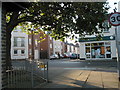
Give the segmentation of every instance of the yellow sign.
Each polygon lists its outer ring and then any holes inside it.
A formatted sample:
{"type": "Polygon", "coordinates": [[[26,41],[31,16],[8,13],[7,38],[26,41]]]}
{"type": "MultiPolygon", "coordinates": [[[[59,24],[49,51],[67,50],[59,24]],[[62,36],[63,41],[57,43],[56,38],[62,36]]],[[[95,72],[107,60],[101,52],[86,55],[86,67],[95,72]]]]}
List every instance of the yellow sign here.
{"type": "Polygon", "coordinates": [[[45,65],[39,65],[40,68],[45,68],[45,65]]]}

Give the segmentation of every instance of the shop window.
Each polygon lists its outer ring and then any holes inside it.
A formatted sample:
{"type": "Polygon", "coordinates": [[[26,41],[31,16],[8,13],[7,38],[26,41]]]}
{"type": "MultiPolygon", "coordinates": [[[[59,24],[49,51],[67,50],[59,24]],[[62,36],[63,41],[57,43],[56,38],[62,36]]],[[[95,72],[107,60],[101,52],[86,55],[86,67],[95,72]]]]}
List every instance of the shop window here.
{"type": "Polygon", "coordinates": [[[111,50],[110,46],[107,46],[106,49],[106,58],[111,58],[111,50]]]}
{"type": "Polygon", "coordinates": [[[105,45],[110,45],[110,42],[105,42],[105,45]]]}
{"type": "Polygon", "coordinates": [[[86,43],[85,46],[90,46],[90,43],[86,43]]]}
{"type": "Polygon", "coordinates": [[[90,47],[86,47],[86,58],[90,58],[91,53],[90,52],[90,47]]]}
{"type": "Polygon", "coordinates": [[[101,42],[99,43],[91,43],[91,45],[89,44],[85,44],[86,46],[85,50],[86,49],[85,53],[86,51],[86,58],[111,58],[111,49],[110,44],[112,43],[108,42],[101,42]]]}

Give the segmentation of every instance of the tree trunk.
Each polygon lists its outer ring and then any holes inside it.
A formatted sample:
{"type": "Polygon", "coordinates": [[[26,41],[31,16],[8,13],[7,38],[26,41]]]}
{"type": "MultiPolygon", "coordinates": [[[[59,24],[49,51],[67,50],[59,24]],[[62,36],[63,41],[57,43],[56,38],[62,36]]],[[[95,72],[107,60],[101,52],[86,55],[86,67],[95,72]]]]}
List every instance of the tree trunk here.
{"type": "Polygon", "coordinates": [[[11,30],[7,30],[6,33],[6,69],[12,69],[11,56],[11,30]]]}
{"type": "Polygon", "coordinates": [[[10,19],[9,23],[6,24],[6,69],[12,69],[11,55],[11,33],[14,28],[14,27],[18,25],[17,20],[17,19],[19,15],[19,11],[15,11],[15,13],[14,11],[10,19]]]}

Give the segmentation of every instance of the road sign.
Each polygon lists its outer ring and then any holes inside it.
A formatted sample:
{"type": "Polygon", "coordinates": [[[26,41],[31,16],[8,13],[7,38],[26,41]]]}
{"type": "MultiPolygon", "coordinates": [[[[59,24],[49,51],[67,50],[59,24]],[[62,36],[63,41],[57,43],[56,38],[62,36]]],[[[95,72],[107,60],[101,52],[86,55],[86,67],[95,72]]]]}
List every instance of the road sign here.
{"type": "Polygon", "coordinates": [[[120,25],[120,13],[118,12],[114,12],[116,13],[111,14],[109,18],[110,25],[111,23],[113,26],[117,26],[120,25]]]}

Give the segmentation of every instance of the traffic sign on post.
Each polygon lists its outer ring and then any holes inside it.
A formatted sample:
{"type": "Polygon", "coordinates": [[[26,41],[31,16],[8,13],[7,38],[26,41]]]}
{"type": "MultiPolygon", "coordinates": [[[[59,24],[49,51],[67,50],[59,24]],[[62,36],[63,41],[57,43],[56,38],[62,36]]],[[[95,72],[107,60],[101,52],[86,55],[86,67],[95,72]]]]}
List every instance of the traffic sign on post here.
{"type": "Polygon", "coordinates": [[[118,38],[119,37],[117,33],[117,26],[119,26],[120,24],[120,13],[118,12],[114,12],[116,13],[112,13],[109,18],[109,23],[114,26],[116,26],[115,29],[116,40],[117,52],[118,53],[117,60],[117,64],[118,76],[120,82],[120,62],[119,64],[120,60],[120,52],[119,47],[120,47],[119,43],[118,38]]]}
{"type": "Polygon", "coordinates": [[[120,13],[118,12],[114,12],[116,13],[112,13],[109,18],[109,21],[111,25],[116,26],[120,25],[120,13]]]}

